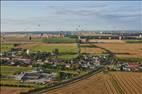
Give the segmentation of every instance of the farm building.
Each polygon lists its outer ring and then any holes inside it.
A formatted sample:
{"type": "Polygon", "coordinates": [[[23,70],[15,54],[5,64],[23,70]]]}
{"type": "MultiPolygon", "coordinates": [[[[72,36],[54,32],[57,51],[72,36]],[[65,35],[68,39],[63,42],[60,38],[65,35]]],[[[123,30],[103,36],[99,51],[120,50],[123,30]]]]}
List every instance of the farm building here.
{"type": "Polygon", "coordinates": [[[27,73],[23,72],[22,72],[18,74],[15,76],[16,80],[20,80],[22,82],[35,83],[39,83],[44,84],[51,81],[55,79],[56,75],[55,74],[51,74],[45,73],[37,72],[33,71],[35,72],[25,72],[27,73]]]}

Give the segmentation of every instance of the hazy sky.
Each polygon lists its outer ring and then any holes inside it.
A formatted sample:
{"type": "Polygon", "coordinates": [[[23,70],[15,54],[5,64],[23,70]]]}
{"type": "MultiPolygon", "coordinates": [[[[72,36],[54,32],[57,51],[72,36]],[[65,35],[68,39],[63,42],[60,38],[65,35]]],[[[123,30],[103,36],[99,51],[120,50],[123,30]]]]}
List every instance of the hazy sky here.
{"type": "Polygon", "coordinates": [[[142,1],[65,1],[18,1],[2,1],[1,5],[1,31],[52,31],[56,31],[61,30],[66,31],[64,30],[74,31],[80,25],[79,29],[82,30],[142,30],[142,1]]]}

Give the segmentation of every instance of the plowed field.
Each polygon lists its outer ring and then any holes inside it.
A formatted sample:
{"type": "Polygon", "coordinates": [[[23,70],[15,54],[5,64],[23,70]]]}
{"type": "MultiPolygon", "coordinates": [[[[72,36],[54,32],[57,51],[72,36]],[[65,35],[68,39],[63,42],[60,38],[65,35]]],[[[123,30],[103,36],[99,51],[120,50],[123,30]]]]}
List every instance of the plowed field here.
{"type": "Polygon", "coordinates": [[[110,72],[112,73],[103,74],[105,73],[100,73],[93,76],[89,78],[67,86],[44,93],[47,94],[142,94],[142,73],[138,73],[124,72],[110,72]]]}

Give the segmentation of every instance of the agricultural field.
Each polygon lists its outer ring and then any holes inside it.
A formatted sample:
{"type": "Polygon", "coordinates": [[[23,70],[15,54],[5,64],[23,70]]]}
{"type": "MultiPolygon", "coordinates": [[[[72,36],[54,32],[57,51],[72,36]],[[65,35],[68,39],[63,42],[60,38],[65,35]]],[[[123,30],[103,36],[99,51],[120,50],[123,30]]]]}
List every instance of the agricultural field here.
{"type": "Polygon", "coordinates": [[[18,44],[25,43],[37,43],[41,42],[46,43],[75,43],[76,41],[76,39],[74,38],[65,37],[63,38],[50,38],[40,37],[40,35],[33,35],[31,36],[31,40],[29,39],[30,35],[22,34],[24,35],[20,34],[13,34],[15,35],[8,36],[8,35],[4,37],[1,37],[1,42],[4,43],[20,43],[18,44]]]}
{"type": "Polygon", "coordinates": [[[100,48],[94,47],[81,47],[81,53],[85,53],[96,54],[101,54],[106,52],[106,51],[100,48]]]}
{"type": "Polygon", "coordinates": [[[142,43],[142,40],[125,40],[126,43],[142,43]]]}
{"type": "Polygon", "coordinates": [[[62,55],[58,56],[59,59],[68,60],[70,60],[77,57],[79,55],[75,54],[64,54],[66,55],[62,55]]]}
{"type": "Polygon", "coordinates": [[[47,52],[51,52],[55,49],[59,49],[59,52],[62,53],[76,53],[77,51],[77,44],[74,43],[70,44],[72,43],[68,44],[63,44],[65,43],[59,44],[51,44],[41,43],[37,43],[35,44],[25,44],[18,46],[19,48],[28,49],[34,52],[35,51],[47,52]]]}
{"type": "Polygon", "coordinates": [[[41,42],[41,38],[37,36],[38,37],[35,36],[31,38],[33,39],[29,40],[29,36],[24,35],[20,35],[16,34],[18,35],[9,36],[5,36],[2,40],[1,42],[4,43],[20,43],[18,44],[25,43],[34,43],[41,42]]]}
{"type": "Polygon", "coordinates": [[[19,72],[27,71],[31,71],[33,69],[30,67],[24,67],[10,66],[0,66],[0,69],[1,73],[0,74],[3,75],[13,75],[19,72]]]}
{"type": "Polygon", "coordinates": [[[21,85],[27,87],[32,87],[37,88],[35,87],[40,87],[40,85],[37,85],[30,83],[31,84],[27,83],[21,83],[20,81],[16,80],[13,78],[15,74],[21,72],[25,72],[30,71],[28,72],[32,71],[32,68],[30,67],[23,67],[9,66],[0,66],[1,71],[0,69],[1,72],[0,75],[4,77],[7,76],[5,77],[10,77],[8,78],[3,78],[1,77],[0,83],[1,85],[16,86],[21,85]]]}
{"type": "Polygon", "coordinates": [[[102,43],[124,43],[126,42],[122,40],[112,39],[89,39],[89,42],[93,42],[102,43]]]}
{"type": "Polygon", "coordinates": [[[142,73],[123,72],[109,72],[107,73],[99,73],[86,79],[80,81],[60,88],[49,91],[46,93],[43,94],[142,94],[142,89],[141,91],[142,85],[142,73]]]}
{"type": "Polygon", "coordinates": [[[75,43],[77,41],[73,38],[63,37],[65,38],[43,38],[42,41],[46,43],[75,43]]]}
{"type": "Polygon", "coordinates": [[[0,51],[1,52],[6,52],[10,50],[10,49],[14,47],[14,45],[10,44],[1,44],[0,51]]]}
{"type": "Polygon", "coordinates": [[[109,51],[115,54],[116,56],[122,58],[120,57],[125,58],[125,57],[127,58],[131,57],[136,58],[141,58],[142,56],[142,44],[140,43],[134,43],[136,44],[132,43],[133,44],[127,43],[97,43],[95,44],[81,44],[81,52],[84,53],[94,53],[98,54],[107,52],[108,51],[109,51]]]}
{"type": "Polygon", "coordinates": [[[26,88],[12,87],[0,87],[0,93],[3,94],[20,94],[20,92],[26,92],[32,89],[33,88],[26,88]]]}
{"type": "Polygon", "coordinates": [[[34,44],[24,44],[17,47],[19,48],[28,49],[33,52],[41,51],[42,52],[51,52],[56,49],[60,50],[59,51],[59,55],[60,53],[59,58],[62,59],[66,59],[67,60],[77,57],[77,50],[78,52],[77,44],[73,43],[65,44],[64,43],[56,44],[40,43],[36,43],[34,44]]]}

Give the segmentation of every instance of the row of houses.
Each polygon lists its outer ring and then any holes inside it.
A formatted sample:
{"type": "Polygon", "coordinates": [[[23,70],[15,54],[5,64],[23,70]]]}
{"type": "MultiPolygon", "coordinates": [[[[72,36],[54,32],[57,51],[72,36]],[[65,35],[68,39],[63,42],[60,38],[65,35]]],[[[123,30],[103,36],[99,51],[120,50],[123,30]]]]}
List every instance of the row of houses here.
{"type": "Polygon", "coordinates": [[[2,57],[1,59],[0,57],[1,63],[1,65],[5,65],[16,66],[28,66],[32,64],[32,60],[27,58],[22,58],[18,57],[14,58],[6,57],[2,57]]]}
{"type": "MultiPolygon", "coordinates": [[[[62,33],[58,34],[40,34],[30,35],[31,38],[64,38],[64,34],[60,34],[62,33]]],[[[28,37],[30,36],[28,35],[27,35],[28,37]]]]}
{"type": "Polygon", "coordinates": [[[125,64],[121,66],[123,71],[142,71],[142,64],[135,64],[131,63],[133,64],[125,64]]]}
{"type": "Polygon", "coordinates": [[[132,63],[122,63],[120,64],[114,65],[112,69],[111,67],[112,70],[119,71],[134,71],[132,72],[142,71],[142,64],[132,63]]]}

